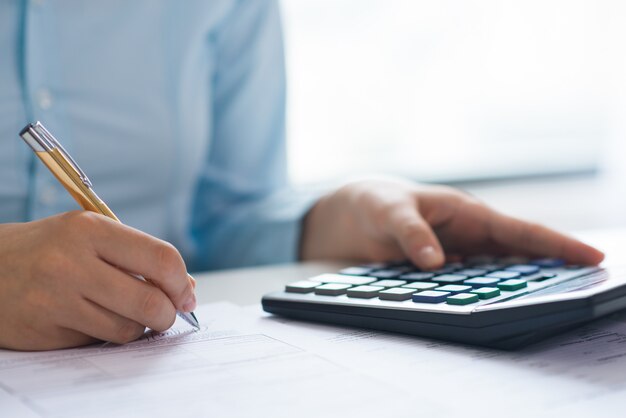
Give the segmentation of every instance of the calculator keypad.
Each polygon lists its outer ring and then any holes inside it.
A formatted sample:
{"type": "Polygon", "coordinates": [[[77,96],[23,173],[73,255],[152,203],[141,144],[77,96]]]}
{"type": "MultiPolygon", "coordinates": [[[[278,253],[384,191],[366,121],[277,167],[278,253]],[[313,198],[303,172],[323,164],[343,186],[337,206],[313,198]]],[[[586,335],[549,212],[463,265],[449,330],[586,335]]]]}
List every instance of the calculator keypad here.
{"type": "Polygon", "coordinates": [[[289,293],[299,293],[307,297],[329,296],[346,299],[379,300],[410,304],[443,304],[460,306],[504,300],[526,290],[529,285],[540,286],[546,281],[559,280],[560,274],[582,267],[576,266],[566,266],[562,260],[554,259],[529,260],[520,258],[509,258],[480,257],[463,262],[449,263],[436,271],[423,271],[406,261],[386,263],[377,263],[348,267],[335,274],[323,274],[312,278],[288,284],[284,290],[289,293]]]}

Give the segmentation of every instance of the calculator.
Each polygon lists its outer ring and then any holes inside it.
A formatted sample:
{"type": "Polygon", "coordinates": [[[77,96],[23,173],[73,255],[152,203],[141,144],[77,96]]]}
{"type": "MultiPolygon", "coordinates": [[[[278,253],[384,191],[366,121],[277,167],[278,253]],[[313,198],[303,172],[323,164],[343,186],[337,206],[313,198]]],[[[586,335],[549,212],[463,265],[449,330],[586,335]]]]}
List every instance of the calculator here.
{"type": "Polygon", "coordinates": [[[541,259],[503,258],[481,256],[447,264],[435,271],[423,271],[407,261],[358,265],[287,284],[282,291],[266,294],[262,300],[263,309],[268,312],[292,318],[373,329],[505,349],[515,349],[608,314],[626,308],[626,274],[615,274],[597,266],[568,265],[563,260],[548,258],[541,259]]]}

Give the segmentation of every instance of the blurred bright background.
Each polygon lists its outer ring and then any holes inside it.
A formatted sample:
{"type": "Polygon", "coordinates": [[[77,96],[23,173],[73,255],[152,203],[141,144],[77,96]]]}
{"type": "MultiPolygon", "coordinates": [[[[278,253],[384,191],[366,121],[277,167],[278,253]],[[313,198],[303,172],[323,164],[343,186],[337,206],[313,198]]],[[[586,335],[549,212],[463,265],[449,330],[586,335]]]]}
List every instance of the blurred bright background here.
{"type": "Polygon", "coordinates": [[[605,0],[282,0],[289,84],[288,107],[289,170],[292,181],[300,185],[330,181],[368,173],[398,174],[418,181],[449,183],[461,187],[502,211],[566,230],[626,227],[626,42],[626,1],[605,0]]]}
{"type": "Polygon", "coordinates": [[[368,173],[392,173],[423,181],[458,182],[555,174],[599,173],[622,161],[615,154],[622,151],[624,107],[622,97],[626,75],[624,71],[626,3],[618,1],[578,0],[457,0],[282,0],[289,84],[288,125],[290,176],[297,185],[368,173]]]}

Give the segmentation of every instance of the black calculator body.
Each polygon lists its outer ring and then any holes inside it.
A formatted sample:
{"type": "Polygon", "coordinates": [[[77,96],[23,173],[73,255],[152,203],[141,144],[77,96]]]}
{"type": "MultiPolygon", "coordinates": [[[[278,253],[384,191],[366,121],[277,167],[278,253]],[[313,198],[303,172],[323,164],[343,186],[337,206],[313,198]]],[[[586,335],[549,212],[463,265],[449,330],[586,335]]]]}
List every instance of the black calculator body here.
{"type": "Polygon", "coordinates": [[[335,274],[325,274],[288,284],[284,290],[265,295],[262,300],[263,309],[270,313],[298,319],[367,328],[505,349],[514,349],[542,339],[613,312],[626,308],[626,275],[615,274],[599,267],[565,265],[563,261],[556,259],[524,260],[489,259],[484,258],[462,263],[450,263],[437,271],[425,272],[406,262],[362,265],[346,268],[335,274]]]}

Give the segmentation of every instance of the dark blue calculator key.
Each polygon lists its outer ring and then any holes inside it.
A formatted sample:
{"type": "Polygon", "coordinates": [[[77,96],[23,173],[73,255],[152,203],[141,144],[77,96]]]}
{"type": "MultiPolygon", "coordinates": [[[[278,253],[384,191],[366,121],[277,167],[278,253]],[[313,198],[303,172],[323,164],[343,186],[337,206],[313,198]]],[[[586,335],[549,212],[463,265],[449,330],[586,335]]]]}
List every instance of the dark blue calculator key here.
{"type": "Polygon", "coordinates": [[[359,266],[354,266],[352,267],[348,267],[343,269],[339,271],[339,274],[355,276],[364,276],[369,274],[372,270],[371,268],[359,266]]]}
{"type": "Polygon", "coordinates": [[[299,281],[287,284],[284,291],[291,293],[309,293],[313,292],[315,287],[319,286],[322,283],[306,280],[299,281]]]}
{"type": "Polygon", "coordinates": [[[524,276],[538,273],[540,271],[540,267],[535,265],[527,265],[521,264],[523,265],[514,265],[509,267],[504,270],[507,271],[517,272],[524,276]]]}
{"type": "Polygon", "coordinates": [[[444,286],[438,287],[434,289],[434,290],[442,292],[448,292],[452,294],[462,293],[464,292],[468,292],[472,290],[472,287],[467,285],[446,285],[444,286]]]}
{"type": "Polygon", "coordinates": [[[535,265],[541,268],[556,268],[561,267],[565,265],[565,261],[561,259],[555,258],[544,258],[540,259],[536,259],[531,261],[530,264],[535,265]]]}
{"type": "Polygon", "coordinates": [[[437,283],[448,284],[454,284],[461,283],[465,280],[469,278],[468,277],[463,275],[449,274],[443,274],[445,275],[440,275],[433,278],[432,281],[437,283]]]}
{"type": "Polygon", "coordinates": [[[419,281],[428,280],[432,279],[435,275],[434,273],[430,272],[414,272],[410,273],[407,273],[400,276],[399,275],[399,279],[409,281],[419,281]]]}
{"type": "Polygon", "coordinates": [[[336,296],[340,295],[345,294],[347,289],[353,286],[348,284],[336,283],[326,283],[318,286],[314,289],[315,294],[320,295],[336,296]]]}
{"type": "Polygon", "coordinates": [[[503,280],[516,279],[520,277],[521,277],[521,273],[512,271],[496,271],[486,275],[486,277],[493,277],[498,278],[503,280]]]}
{"type": "Polygon", "coordinates": [[[449,292],[444,292],[432,290],[420,292],[419,293],[413,294],[412,298],[413,302],[420,303],[441,303],[446,301],[447,297],[452,294],[449,292]]]}
{"type": "Polygon", "coordinates": [[[483,276],[488,273],[490,273],[486,270],[482,269],[473,268],[471,269],[464,269],[456,271],[455,274],[465,275],[466,276],[470,278],[475,277],[483,276]]]}
{"type": "Polygon", "coordinates": [[[493,277],[476,277],[464,281],[463,284],[468,285],[474,288],[489,287],[495,287],[500,280],[499,278],[493,277]]]}

